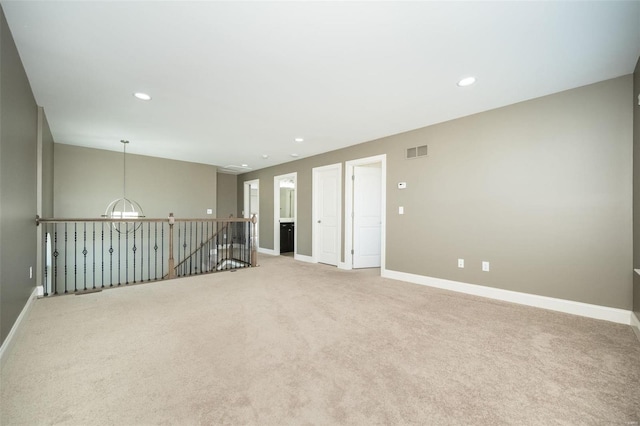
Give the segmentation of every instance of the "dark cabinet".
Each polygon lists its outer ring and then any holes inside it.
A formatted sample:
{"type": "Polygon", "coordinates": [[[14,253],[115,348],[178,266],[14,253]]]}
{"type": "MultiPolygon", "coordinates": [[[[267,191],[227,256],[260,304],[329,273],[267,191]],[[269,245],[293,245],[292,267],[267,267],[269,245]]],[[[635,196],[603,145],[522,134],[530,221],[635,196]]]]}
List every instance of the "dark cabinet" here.
{"type": "Polygon", "coordinates": [[[280,253],[294,252],[294,222],[289,222],[287,223],[280,223],[280,253]]]}

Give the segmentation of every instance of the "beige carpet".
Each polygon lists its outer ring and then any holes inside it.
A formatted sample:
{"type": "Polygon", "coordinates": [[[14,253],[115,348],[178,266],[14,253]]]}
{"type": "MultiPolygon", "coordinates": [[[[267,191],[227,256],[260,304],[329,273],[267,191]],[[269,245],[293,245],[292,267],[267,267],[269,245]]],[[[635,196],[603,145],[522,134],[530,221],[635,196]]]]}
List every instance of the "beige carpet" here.
{"type": "Polygon", "coordinates": [[[1,373],[1,424],[137,425],[142,424],[297,424],[608,424],[628,425],[640,421],[640,345],[630,327],[479,298],[381,278],[378,270],[342,271],[329,266],[300,263],[290,258],[262,256],[258,268],[106,291],[80,296],[67,296],[38,300],[1,373]]]}

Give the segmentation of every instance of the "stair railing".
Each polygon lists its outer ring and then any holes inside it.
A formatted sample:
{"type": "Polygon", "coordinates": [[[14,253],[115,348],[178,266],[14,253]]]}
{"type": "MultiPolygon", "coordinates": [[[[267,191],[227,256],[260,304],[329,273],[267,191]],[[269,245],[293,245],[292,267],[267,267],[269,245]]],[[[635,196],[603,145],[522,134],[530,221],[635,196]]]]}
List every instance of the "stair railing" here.
{"type": "Polygon", "coordinates": [[[149,282],[257,265],[257,251],[255,245],[255,228],[256,218],[198,219],[177,219],[171,213],[168,218],[131,218],[123,219],[101,218],[36,218],[36,224],[42,227],[40,246],[43,266],[37,275],[40,295],[48,295],[97,291],[106,288],[149,282]],[[217,255],[224,248],[226,264],[221,265],[217,255]],[[228,237],[230,242],[224,245],[228,237]]]}

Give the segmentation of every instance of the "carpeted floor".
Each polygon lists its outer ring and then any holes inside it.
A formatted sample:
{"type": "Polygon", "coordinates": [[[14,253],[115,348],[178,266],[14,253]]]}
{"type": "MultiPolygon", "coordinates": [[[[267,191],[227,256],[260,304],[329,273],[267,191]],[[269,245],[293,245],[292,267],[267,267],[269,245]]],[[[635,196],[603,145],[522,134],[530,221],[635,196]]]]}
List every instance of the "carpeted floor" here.
{"type": "Polygon", "coordinates": [[[343,271],[330,266],[300,263],[290,258],[261,256],[259,268],[130,287],[79,296],[38,299],[8,358],[1,379],[1,424],[135,425],[150,424],[256,424],[263,425],[300,424],[611,424],[628,425],[640,422],[640,344],[630,327],[379,278],[379,270],[343,271]]]}

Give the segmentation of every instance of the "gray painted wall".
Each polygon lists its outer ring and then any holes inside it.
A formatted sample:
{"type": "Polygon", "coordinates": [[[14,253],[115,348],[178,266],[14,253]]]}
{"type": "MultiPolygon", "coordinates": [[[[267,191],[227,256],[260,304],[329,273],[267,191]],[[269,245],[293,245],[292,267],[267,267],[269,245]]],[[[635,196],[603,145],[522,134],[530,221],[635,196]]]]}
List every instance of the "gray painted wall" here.
{"type": "Polygon", "coordinates": [[[218,217],[223,218],[228,218],[231,214],[235,217],[241,217],[238,213],[237,190],[237,176],[235,175],[223,173],[218,173],[217,178],[217,209],[218,217]]]}
{"type": "Polygon", "coordinates": [[[381,154],[387,154],[387,248],[386,269],[625,309],[632,308],[632,110],[629,103],[633,82],[631,75],[614,79],[312,157],[241,175],[238,179],[238,200],[242,199],[242,182],[260,178],[260,246],[273,248],[273,176],[298,172],[298,212],[296,228],[299,254],[311,256],[311,168],[381,154]],[[405,148],[429,145],[429,155],[425,158],[404,160],[405,148]],[[480,272],[482,260],[491,262],[491,272],[480,272]],[[465,258],[467,268],[457,269],[457,258],[465,258]],[[400,180],[409,183],[406,190],[396,189],[400,180]],[[405,215],[398,216],[398,206],[405,206],[405,215]]]}
{"type": "MultiPolygon", "coordinates": [[[[216,217],[216,194],[217,170],[215,166],[174,160],[137,155],[127,153],[126,194],[128,198],[136,201],[143,207],[145,216],[151,218],[165,218],[172,211],[177,218],[195,218],[216,217]],[[213,209],[213,215],[206,215],[207,209],[213,209]]],[[[107,206],[111,201],[123,197],[123,153],[55,143],[54,148],[54,213],[57,218],[84,217],[98,217],[104,213],[107,206]]],[[[119,141],[113,142],[121,147],[119,141]]]]}
{"type": "Polygon", "coordinates": [[[35,286],[35,279],[29,279],[29,268],[33,266],[35,278],[36,254],[36,228],[35,224],[36,204],[37,115],[38,109],[2,9],[0,9],[0,261],[0,342],[4,341],[26,303],[35,286]]]}
{"type": "MultiPolygon", "coordinates": [[[[633,90],[633,159],[634,163],[633,170],[633,219],[634,223],[633,230],[633,265],[634,269],[640,269],[640,104],[640,57],[635,68],[633,90]]],[[[633,284],[633,309],[640,322],[640,275],[634,273],[633,284]]]]}

